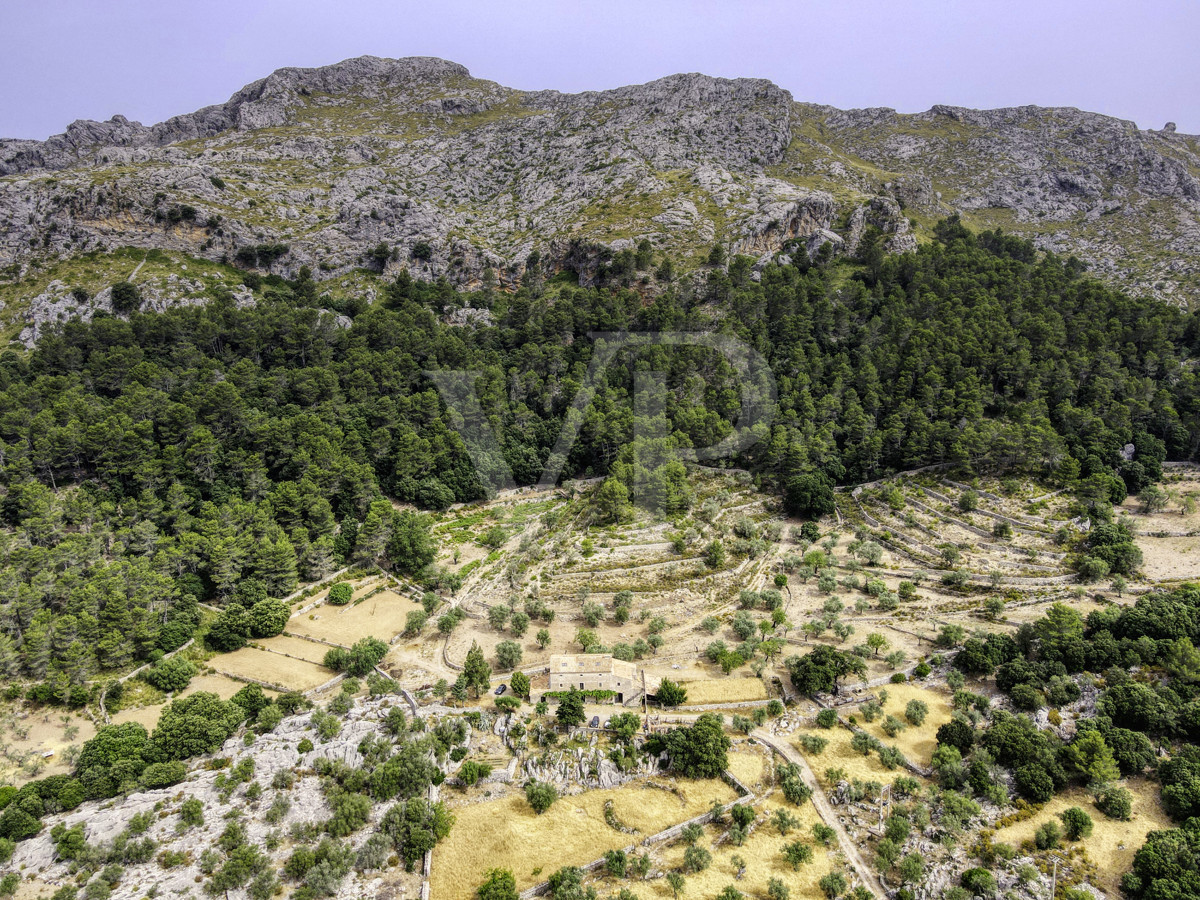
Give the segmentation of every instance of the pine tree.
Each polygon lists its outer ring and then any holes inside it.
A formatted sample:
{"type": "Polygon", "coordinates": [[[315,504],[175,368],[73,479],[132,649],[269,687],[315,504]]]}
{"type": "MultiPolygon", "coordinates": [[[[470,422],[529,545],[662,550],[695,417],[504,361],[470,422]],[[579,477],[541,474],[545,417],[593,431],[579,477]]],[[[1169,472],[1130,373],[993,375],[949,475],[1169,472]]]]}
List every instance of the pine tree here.
{"type": "Polygon", "coordinates": [[[359,531],[355,548],[355,557],[365,563],[374,564],[378,562],[383,554],[390,536],[390,529],[385,518],[376,509],[372,508],[359,531]]]}
{"type": "Polygon", "coordinates": [[[463,672],[467,680],[468,686],[474,690],[476,697],[490,688],[491,668],[477,642],[473,642],[465,660],[463,672]]]}
{"type": "Polygon", "coordinates": [[[236,561],[236,551],[233,541],[219,539],[210,546],[208,556],[208,572],[219,596],[227,596],[232,590],[240,574],[239,568],[236,561]]]}
{"type": "Polygon", "coordinates": [[[323,535],[309,545],[303,564],[306,578],[310,580],[319,580],[334,571],[334,547],[332,538],[327,535],[323,535]]]}
{"type": "Polygon", "coordinates": [[[284,535],[277,540],[263,544],[258,559],[257,573],[267,587],[268,596],[283,597],[295,590],[298,581],[296,555],[291,543],[284,535]]]}
{"type": "Polygon", "coordinates": [[[107,596],[99,618],[100,638],[96,649],[98,659],[103,666],[113,668],[124,666],[130,661],[132,649],[127,637],[133,625],[127,598],[122,593],[110,592],[107,596]]]}

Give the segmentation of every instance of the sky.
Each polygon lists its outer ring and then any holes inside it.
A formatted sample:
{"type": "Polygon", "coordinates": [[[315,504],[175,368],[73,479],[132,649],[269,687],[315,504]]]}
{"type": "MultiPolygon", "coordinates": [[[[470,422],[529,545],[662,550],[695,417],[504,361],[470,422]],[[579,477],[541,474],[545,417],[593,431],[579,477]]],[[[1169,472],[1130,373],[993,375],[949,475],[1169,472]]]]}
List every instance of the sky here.
{"type": "Polygon", "coordinates": [[[1133,120],[1146,129],[1176,121],[1180,132],[1200,134],[1200,3],[1195,0],[957,0],[599,0],[520,0],[343,0],[335,3],[304,0],[0,0],[0,137],[41,138],[60,132],[75,118],[106,119],[117,113],[148,124],[225,100],[240,87],[284,66],[319,66],[355,56],[438,56],[466,65],[474,75],[520,89],[594,90],[639,83],[677,72],[769,78],[802,100],[846,108],[884,106],[915,113],[938,103],[983,108],[1019,105],[1072,106],[1133,120]]]}

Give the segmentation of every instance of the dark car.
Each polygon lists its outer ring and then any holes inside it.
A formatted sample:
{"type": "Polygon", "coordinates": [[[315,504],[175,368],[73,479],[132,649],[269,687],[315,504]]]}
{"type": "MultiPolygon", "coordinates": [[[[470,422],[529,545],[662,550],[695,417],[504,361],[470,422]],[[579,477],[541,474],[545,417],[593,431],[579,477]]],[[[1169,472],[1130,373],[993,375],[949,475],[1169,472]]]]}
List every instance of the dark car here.
{"type": "Polygon", "coordinates": [[[590,722],[590,728],[598,728],[600,724],[600,720],[599,716],[593,716],[590,722]]]}
{"type": "Polygon", "coordinates": [[[498,696],[504,694],[507,689],[507,685],[501,684],[495,689],[494,694],[498,696]]]}

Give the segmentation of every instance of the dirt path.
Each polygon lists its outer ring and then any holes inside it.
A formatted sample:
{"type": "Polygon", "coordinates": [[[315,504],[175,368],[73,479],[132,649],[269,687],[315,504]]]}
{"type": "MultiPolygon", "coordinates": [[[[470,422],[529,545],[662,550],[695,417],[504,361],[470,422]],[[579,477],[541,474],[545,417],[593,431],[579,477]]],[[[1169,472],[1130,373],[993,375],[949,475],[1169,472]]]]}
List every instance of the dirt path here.
{"type": "Polygon", "coordinates": [[[820,817],[835,830],[841,848],[852,865],[858,872],[864,883],[878,900],[887,900],[888,895],[872,868],[866,864],[853,840],[840,821],[828,800],[821,785],[804,758],[794,747],[763,729],[755,729],[750,735],[781,755],[789,762],[798,765],[805,783],[813,790],[812,801],[820,817]]]}

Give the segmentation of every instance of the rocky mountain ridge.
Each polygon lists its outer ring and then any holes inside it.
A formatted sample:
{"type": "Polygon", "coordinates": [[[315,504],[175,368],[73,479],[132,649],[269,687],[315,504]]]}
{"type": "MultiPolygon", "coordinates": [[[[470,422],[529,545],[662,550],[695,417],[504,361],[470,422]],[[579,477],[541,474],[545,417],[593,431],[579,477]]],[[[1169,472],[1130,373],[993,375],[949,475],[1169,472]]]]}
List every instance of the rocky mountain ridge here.
{"type": "Polygon", "coordinates": [[[79,121],[48,141],[0,141],[0,273],[0,296],[10,320],[31,317],[29,301],[44,291],[52,265],[92,251],[132,246],[292,274],[308,264],[320,280],[346,279],[365,266],[475,286],[492,271],[502,286],[516,285],[535,251],[545,273],[571,267],[587,284],[613,253],[645,240],[686,267],[700,265],[713,242],[764,259],[801,239],[813,252],[824,242],[851,253],[868,224],[883,229],[890,251],[912,250],[940,217],[957,211],[977,227],[1001,226],[1055,252],[1076,254],[1107,280],[1186,306],[1200,289],[1200,139],[1074,109],[1029,107],[984,111],[939,106],[912,116],[886,109],[842,110],[800,102],[770,81],[679,74],[642,85],[578,94],[518,91],[472,77],[461,65],[427,57],[392,60],[363,57],[316,69],[285,68],[240,90],[226,102],[149,127],[117,117],[103,123],[79,121]]]}

